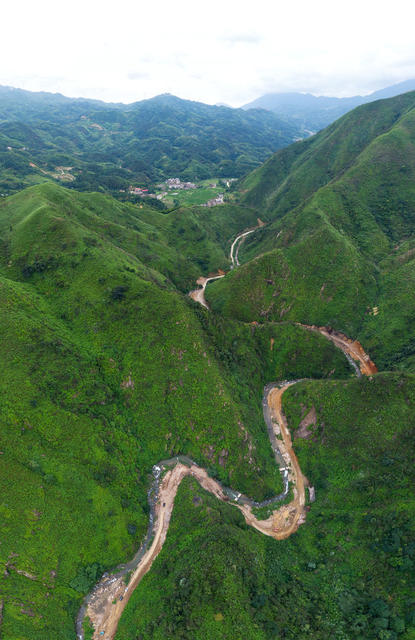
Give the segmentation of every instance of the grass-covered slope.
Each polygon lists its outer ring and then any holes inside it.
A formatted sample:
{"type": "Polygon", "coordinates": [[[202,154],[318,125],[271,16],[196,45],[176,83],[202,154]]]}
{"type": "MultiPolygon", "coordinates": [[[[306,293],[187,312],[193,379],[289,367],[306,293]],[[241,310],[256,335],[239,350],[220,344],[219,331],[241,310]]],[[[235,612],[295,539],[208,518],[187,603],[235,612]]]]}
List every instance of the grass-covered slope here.
{"type": "Polygon", "coordinates": [[[298,142],[276,153],[261,166],[246,177],[240,185],[244,200],[253,205],[262,207],[268,211],[272,217],[280,216],[301,204],[318,189],[337,177],[350,167],[366,147],[377,137],[387,132],[398,122],[402,115],[413,109],[415,92],[411,92],[387,100],[383,100],[359,107],[344,116],[316,135],[303,141],[298,142]]]}
{"type": "Polygon", "coordinates": [[[410,640],[415,636],[414,565],[415,505],[411,488],[414,481],[411,457],[414,445],[415,429],[414,419],[415,385],[412,376],[380,375],[374,378],[341,382],[307,382],[292,387],[284,396],[284,409],[294,434],[294,444],[302,468],[316,490],[316,501],[312,504],[305,523],[293,537],[277,542],[248,529],[239,514],[204,493],[190,480],[180,488],[165,547],[131,598],[116,635],[116,640],[174,638],[238,639],[267,640],[300,638],[358,640],[410,640]],[[297,427],[310,410],[315,410],[314,417],[306,430],[297,427]]]}
{"type": "Polygon", "coordinates": [[[277,154],[242,184],[249,189],[242,199],[247,203],[258,202],[262,217],[269,220],[268,228],[247,237],[238,256],[245,263],[241,269],[209,287],[207,297],[214,309],[245,321],[284,320],[331,325],[361,339],[382,367],[405,362],[412,353],[411,256],[415,219],[415,94],[411,93],[358,108],[310,140],[296,144],[277,154]]]}
{"type": "Polygon", "coordinates": [[[109,247],[126,264],[153,279],[160,280],[162,274],[183,291],[191,290],[200,275],[220,268],[229,269],[229,247],[233,238],[239,230],[256,224],[256,212],[248,207],[231,204],[212,209],[198,207],[178,209],[169,213],[162,213],[150,207],[119,203],[112,198],[99,193],[83,194],[48,183],[27,189],[0,202],[0,246],[11,270],[18,276],[27,276],[45,270],[59,278],[60,265],[67,261],[79,264],[90,256],[101,259],[109,247]]]}
{"type": "Polygon", "coordinates": [[[0,588],[2,608],[1,634],[4,639],[27,638],[49,640],[74,638],[74,619],[81,599],[104,570],[132,557],[147,527],[147,492],[152,464],[179,453],[189,455],[220,479],[254,497],[268,496],[281,489],[281,479],[274,462],[262,416],[262,384],[284,376],[351,375],[339,352],[318,337],[291,326],[257,328],[237,322],[224,325],[199,307],[174,285],[172,274],[175,269],[182,287],[192,273],[200,274],[200,265],[182,235],[198,240],[207,261],[226,256],[224,235],[254,214],[245,208],[224,207],[225,216],[203,210],[180,211],[177,219],[131,205],[123,205],[101,195],[72,193],[52,185],[40,185],[5,200],[0,209],[0,363],[2,374],[0,384],[0,494],[1,530],[0,561],[4,568],[0,588]]]}

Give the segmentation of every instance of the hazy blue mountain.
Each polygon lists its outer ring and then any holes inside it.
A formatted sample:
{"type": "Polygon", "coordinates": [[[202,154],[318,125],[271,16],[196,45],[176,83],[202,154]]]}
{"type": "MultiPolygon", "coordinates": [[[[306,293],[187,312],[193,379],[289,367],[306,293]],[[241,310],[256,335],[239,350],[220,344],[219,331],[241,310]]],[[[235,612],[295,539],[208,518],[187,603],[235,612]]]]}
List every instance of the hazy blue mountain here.
{"type": "Polygon", "coordinates": [[[306,132],[315,132],[324,128],[352,109],[360,105],[380,99],[392,97],[415,89],[415,79],[411,79],[377,91],[365,96],[356,96],[345,98],[341,98],[322,96],[315,96],[309,93],[268,93],[241,107],[246,110],[255,109],[263,109],[271,111],[286,121],[299,126],[306,132]]]}

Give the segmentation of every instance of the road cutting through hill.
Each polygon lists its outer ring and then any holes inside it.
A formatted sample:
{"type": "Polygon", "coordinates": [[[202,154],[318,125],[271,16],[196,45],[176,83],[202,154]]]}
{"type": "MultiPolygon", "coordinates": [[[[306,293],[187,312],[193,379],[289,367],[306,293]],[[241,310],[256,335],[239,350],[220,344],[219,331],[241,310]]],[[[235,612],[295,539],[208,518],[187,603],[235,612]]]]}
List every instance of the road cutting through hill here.
{"type": "Polygon", "coordinates": [[[259,218],[257,218],[257,223],[258,223],[256,227],[248,230],[238,235],[232,243],[230,251],[231,269],[235,267],[240,265],[238,258],[239,250],[242,243],[245,237],[251,234],[258,229],[265,226],[265,223],[259,218]]]}
{"type": "Polygon", "coordinates": [[[205,289],[208,282],[214,280],[221,278],[225,276],[225,272],[219,269],[218,272],[210,276],[206,277],[200,276],[195,283],[201,286],[194,290],[190,291],[188,295],[196,302],[197,302],[207,309],[210,309],[205,298],[205,289]]]}
{"type": "Polygon", "coordinates": [[[308,330],[320,333],[322,335],[331,341],[340,349],[354,361],[358,363],[362,375],[371,375],[377,373],[378,371],[377,367],[365,352],[361,344],[357,340],[353,340],[349,338],[344,334],[329,327],[296,323],[298,325],[308,330]]]}
{"type": "MultiPolygon", "coordinates": [[[[161,481],[155,509],[155,522],[152,544],[143,556],[134,571],[127,586],[124,581],[125,571],[101,581],[89,598],[85,611],[94,626],[93,640],[103,639],[110,640],[114,638],[120,617],[131,595],[143,577],[150,569],[153,562],[161,550],[166,537],[177,491],[182,479],[189,475],[195,478],[203,488],[221,500],[233,505],[241,511],[247,524],[278,541],[291,536],[306,519],[306,499],[305,490],[309,483],[302,473],[298,460],[292,446],[292,440],[285,416],[282,410],[282,396],[286,389],[297,382],[293,381],[265,387],[264,402],[268,405],[269,413],[264,415],[267,427],[271,427],[277,439],[278,445],[293,492],[293,499],[288,503],[274,510],[271,516],[265,520],[259,520],[254,514],[250,505],[242,505],[232,502],[219,483],[208,475],[204,469],[195,464],[188,466],[178,462],[173,469],[167,470],[161,481]]],[[[315,330],[329,338],[345,353],[353,352],[353,356],[359,363],[364,375],[373,374],[375,366],[360,345],[356,348],[355,343],[342,334],[333,334],[332,330],[322,327],[303,326],[308,330],[315,330]]],[[[78,626],[78,638],[83,639],[82,626],[78,626]]]]}
{"type": "MultiPolygon", "coordinates": [[[[167,471],[163,463],[153,468],[157,470],[157,499],[150,506],[154,511],[154,526],[151,518],[148,538],[136,555],[137,561],[133,561],[116,574],[103,577],[85,601],[77,618],[77,635],[80,640],[84,640],[83,621],[87,615],[94,627],[93,640],[112,640],[115,636],[120,617],[132,594],[143,577],[149,570],[162,548],[166,538],[178,488],[184,477],[189,476],[194,477],[204,489],[240,510],[248,524],[265,535],[281,540],[293,534],[306,519],[306,501],[305,488],[310,485],[302,472],[292,445],[292,439],[282,407],[283,392],[298,381],[286,381],[278,384],[270,384],[265,387],[263,401],[264,417],[277,463],[280,461],[280,471],[291,485],[294,499],[274,510],[268,519],[260,520],[254,515],[251,504],[244,503],[238,504],[240,493],[226,489],[218,482],[209,476],[205,470],[192,461],[186,464],[174,459],[175,466],[167,471]],[[124,579],[130,572],[133,564],[132,574],[126,586],[124,579]]],[[[357,362],[363,375],[370,375],[377,372],[377,368],[358,342],[331,328],[297,324],[307,330],[316,331],[330,340],[353,362],[357,362]]],[[[208,309],[203,293],[209,280],[224,277],[223,271],[206,278],[202,277],[196,282],[202,287],[190,293],[193,299],[208,309]]],[[[255,230],[251,230],[237,237],[231,247],[231,259],[237,240],[255,230]]],[[[273,500],[280,500],[286,497],[284,493],[273,500]]],[[[355,365],[358,374],[360,369],[355,365]]]]}

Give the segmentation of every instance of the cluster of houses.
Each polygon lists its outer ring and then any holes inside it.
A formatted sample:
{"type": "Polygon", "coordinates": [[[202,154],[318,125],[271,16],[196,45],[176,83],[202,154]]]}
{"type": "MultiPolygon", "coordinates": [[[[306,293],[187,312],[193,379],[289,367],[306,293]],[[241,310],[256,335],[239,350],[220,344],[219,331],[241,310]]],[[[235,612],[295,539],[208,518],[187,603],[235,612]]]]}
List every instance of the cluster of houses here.
{"type": "Polygon", "coordinates": [[[184,189],[186,190],[191,189],[195,189],[197,185],[191,182],[183,182],[178,178],[170,178],[165,181],[165,183],[170,190],[173,189],[184,189]]]}
{"type": "Polygon", "coordinates": [[[129,189],[129,193],[136,194],[134,195],[144,196],[148,195],[148,189],[144,188],[130,186],[129,189]]]}
{"type": "MultiPolygon", "coordinates": [[[[162,184],[157,187],[163,188],[166,184],[168,190],[179,190],[183,189],[186,190],[193,189],[197,188],[197,185],[191,182],[183,182],[178,178],[169,178],[162,184]]],[[[162,199],[166,194],[167,196],[168,191],[164,191],[158,195],[149,193],[147,188],[129,186],[129,193],[141,196],[142,197],[148,196],[151,197],[157,197],[157,199],[162,199]]]]}
{"type": "Polygon", "coordinates": [[[224,202],[224,194],[219,194],[214,198],[210,199],[207,203],[200,205],[206,207],[211,207],[225,203],[224,202]]]}
{"type": "MultiPolygon", "coordinates": [[[[190,182],[183,182],[178,178],[170,178],[156,187],[167,189],[157,194],[149,193],[147,188],[131,186],[128,188],[129,193],[143,197],[152,197],[161,200],[173,190],[184,190],[197,189],[197,184],[190,182]]],[[[225,203],[224,202],[224,193],[219,193],[218,195],[200,206],[211,207],[225,203]]],[[[216,188],[216,184],[212,183],[208,187],[216,188]]],[[[227,184],[231,184],[229,180],[227,184]]]]}
{"type": "MultiPolygon", "coordinates": [[[[146,188],[136,187],[130,186],[128,190],[129,193],[132,194],[137,195],[141,197],[148,197],[160,199],[160,195],[156,195],[155,193],[149,193],[149,190],[146,188]]],[[[123,191],[125,190],[121,190],[119,191],[123,191]]]]}

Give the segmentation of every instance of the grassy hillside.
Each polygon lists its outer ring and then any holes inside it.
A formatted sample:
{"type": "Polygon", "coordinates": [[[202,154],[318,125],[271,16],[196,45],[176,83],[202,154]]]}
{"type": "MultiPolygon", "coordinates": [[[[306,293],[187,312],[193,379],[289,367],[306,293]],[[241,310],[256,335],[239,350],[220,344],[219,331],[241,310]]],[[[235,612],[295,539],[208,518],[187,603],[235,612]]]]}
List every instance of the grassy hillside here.
{"type": "Polygon", "coordinates": [[[328,183],[349,168],[360,154],[374,139],[390,130],[404,114],[413,109],[415,92],[411,92],[388,100],[379,101],[356,108],[313,137],[296,143],[285,150],[281,150],[243,180],[241,186],[245,201],[267,209],[272,217],[278,217],[301,204],[318,189],[328,183]]]}
{"type": "Polygon", "coordinates": [[[244,182],[241,203],[212,208],[192,207],[164,213],[149,206],[121,203],[101,193],[80,193],[49,183],[28,188],[0,202],[0,489],[0,559],[4,568],[0,589],[0,635],[7,640],[74,640],[74,619],[82,598],[103,572],[132,557],[145,533],[148,515],[147,494],[153,463],[176,454],[187,454],[225,483],[259,500],[281,490],[281,483],[263,421],[261,400],[265,382],[309,378],[284,393],[284,404],[301,467],[317,491],[305,525],[286,541],[276,542],[246,528],[239,515],[186,481],[180,491],[166,545],[131,599],[116,638],[211,638],[381,640],[412,640],[415,636],[413,463],[415,382],[410,372],[415,370],[413,331],[414,188],[415,180],[415,98],[412,94],[362,107],[314,138],[281,152],[244,182]],[[330,325],[360,339],[379,367],[399,370],[354,381],[348,363],[329,341],[294,324],[298,321],[330,325]],[[207,287],[211,313],[186,296],[198,276],[229,266],[229,246],[237,233],[255,225],[258,216],[269,224],[246,238],[239,255],[243,265],[207,287]],[[305,430],[299,423],[310,412],[315,417],[305,430]]]}
{"type": "Polygon", "coordinates": [[[413,413],[415,386],[412,376],[381,375],[372,379],[335,382],[306,382],[293,387],[284,395],[284,408],[295,435],[301,419],[314,407],[317,419],[305,439],[297,436],[294,443],[302,468],[316,489],[316,502],[312,504],[305,524],[288,540],[277,542],[248,529],[239,514],[208,496],[188,479],[180,489],[165,547],[131,599],[116,635],[117,640],[168,638],[248,638],[254,640],[292,639],[297,638],[368,640],[410,640],[415,635],[414,566],[415,505],[411,490],[414,479],[411,461],[415,432],[413,413]]]}
{"type": "Polygon", "coordinates": [[[223,481],[254,497],[269,496],[281,489],[281,477],[275,466],[263,421],[261,404],[263,383],[279,377],[314,375],[349,375],[348,366],[337,351],[318,337],[289,326],[254,329],[238,322],[222,325],[180,291],[169,275],[186,264],[188,272],[176,274],[182,284],[200,270],[192,244],[198,242],[207,259],[225,258],[225,241],[215,242],[215,233],[230,231],[253,213],[245,208],[223,207],[226,217],[205,209],[179,212],[174,220],[151,209],[123,205],[101,195],[77,194],[52,185],[41,185],[4,200],[0,209],[0,300],[1,420],[0,469],[2,529],[0,554],[5,573],[2,579],[0,600],[4,605],[1,632],[3,638],[74,638],[74,619],[81,599],[104,570],[132,557],[147,527],[147,492],[152,464],[179,453],[189,455],[223,481]]]}
{"type": "Polygon", "coordinates": [[[241,109],[218,107],[180,99],[168,94],[128,105],[110,104],[92,100],[75,100],[52,94],[38,94],[0,86],[0,190],[7,194],[32,184],[54,179],[78,190],[99,190],[125,197],[120,191],[128,189],[129,185],[144,186],[176,176],[186,180],[201,180],[214,177],[238,177],[244,175],[257,166],[276,150],[291,143],[299,135],[298,127],[286,123],[273,114],[265,111],[246,112],[241,109]]]}
{"type": "Polygon", "coordinates": [[[310,140],[296,144],[277,154],[241,185],[249,190],[242,197],[244,202],[261,206],[261,215],[270,221],[267,228],[248,237],[239,252],[239,258],[245,263],[241,269],[209,287],[207,297],[214,309],[243,321],[286,320],[331,325],[361,339],[381,367],[411,366],[412,342],[410,281],[415,202],[415,150],[413,141],[415,130],[415,94],[411,93],[359,107],[310,140]]]}
{"type": "Polygon", "coordinates": [[[219,268],[229,269],[229,247],[234,236],[239,230],[256,224],[256,212],[244,206],[229,204],[216,208],[182,208],[166,214],[144,205],[136,206],[125,203],[119,203],[112,198],[99,193],[83,194],[48,183],[25,190],[0,202],[0,226],[4,259],[12,261],[9,267],[17,274],[29,275],[42,270],[53,270],[59,278],[59,265],[70,256],[79,262],[86,257],[80,249],[82,243],[84,253],[103,259],[102,253],[109,242],[119,258],[131,262],[130,267],[158,281],[162,272],[170,282],[175,284],[183,291],[191,289],[200,275],[219,268]]]}

